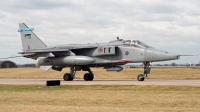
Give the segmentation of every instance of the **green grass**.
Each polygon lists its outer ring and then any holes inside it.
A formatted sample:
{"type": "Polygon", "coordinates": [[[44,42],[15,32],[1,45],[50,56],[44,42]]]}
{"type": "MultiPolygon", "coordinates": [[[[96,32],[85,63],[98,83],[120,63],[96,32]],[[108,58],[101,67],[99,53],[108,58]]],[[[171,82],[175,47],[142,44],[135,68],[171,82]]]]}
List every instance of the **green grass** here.
{"type": "Polygon", "coordinates": [[[123,112],[136,111],[145,111],[149,112],[162,111],[175,111],[186,112],[190,111],[195,112],[200,112],[200,87],[188,86],[122,86],[115,85],[103,86],[99,85],[85,86],[64,86],[48,87],[40,85],[0,85],[0,112],[11,111],[18,111],[22,112],[31,111],[38,112],[45,111],[52,112],[56,111],[67,112],[73,112],[104,111],[118,112],[125,111],[123,112]]]}

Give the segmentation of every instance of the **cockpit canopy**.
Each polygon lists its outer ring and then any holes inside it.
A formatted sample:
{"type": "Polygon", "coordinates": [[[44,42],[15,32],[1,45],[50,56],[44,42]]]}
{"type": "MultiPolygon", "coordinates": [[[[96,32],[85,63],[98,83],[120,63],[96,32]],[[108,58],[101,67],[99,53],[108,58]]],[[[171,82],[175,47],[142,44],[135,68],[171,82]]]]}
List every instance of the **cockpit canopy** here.
{"type": "Polygon", "coordinates": [[[133,41],[129,40],[123,40],[123,45],[126,46],[131,46],[143,48],[151,48],[153,47],[149,46],[138,40],[131,40],[133,41]]]}

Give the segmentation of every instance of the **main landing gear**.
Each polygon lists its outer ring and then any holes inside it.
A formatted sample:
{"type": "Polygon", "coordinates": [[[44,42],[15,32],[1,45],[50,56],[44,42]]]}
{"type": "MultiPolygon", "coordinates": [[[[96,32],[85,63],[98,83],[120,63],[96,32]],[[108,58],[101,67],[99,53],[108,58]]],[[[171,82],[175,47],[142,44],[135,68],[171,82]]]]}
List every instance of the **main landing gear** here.
{"type": "Polygon", "coordinates": [[[73,81],[76,71],[75,72],[75,68],[76,67],[72,66],[70,68],[70,73],[65,73],[63,77],[64,81],[73,81]]]}
{"type": "MultiPolygon", "coordinates": [[[[92,81],[94,79],[94,75],[89,67],[86,67],[84,66],[80,68],[84,71],[88,71],[88,73],[84,74],[83,79],[86,81],[92,81]]],[[[63,74],[65,75],[63,77],[64,81],[73,81],[73,80],[75,76],[76,71],[74,66],[71,66],[70,69],[70,73],[63,74]]]]}
{"type": "Polygon", "coordinates": [[[151,70],[150,66],[150,62],[145,62],[143,63],[144,65],[144,73],[143,74],[139,74],[137,77],[137,80],[140,81],[144,81],[144,80],[147,76],[147,74],[150,74],[150,70],[151,70]]]}
{"type": "Polygon", "coordinates": [[[88,71],[88,73],[84,74],[83,79],[86,81],[92,81],[94,79],[94,75],[89,67],[82,67],[83,72],[84,71],[88,71]]]}

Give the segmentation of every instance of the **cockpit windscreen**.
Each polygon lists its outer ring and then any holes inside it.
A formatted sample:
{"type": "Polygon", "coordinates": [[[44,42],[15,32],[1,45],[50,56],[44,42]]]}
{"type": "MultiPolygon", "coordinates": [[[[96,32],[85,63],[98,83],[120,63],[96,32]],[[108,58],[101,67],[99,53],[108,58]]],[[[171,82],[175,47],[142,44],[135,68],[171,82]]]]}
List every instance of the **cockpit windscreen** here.
{"type": "Polygon", "coordinates": [[[151,48],[153,47],[149,46],[138,40],[131,40],[133,41],[129,40],[124,40],[123,43],[124,46],[131,46],[143,48],[151,48]]]}

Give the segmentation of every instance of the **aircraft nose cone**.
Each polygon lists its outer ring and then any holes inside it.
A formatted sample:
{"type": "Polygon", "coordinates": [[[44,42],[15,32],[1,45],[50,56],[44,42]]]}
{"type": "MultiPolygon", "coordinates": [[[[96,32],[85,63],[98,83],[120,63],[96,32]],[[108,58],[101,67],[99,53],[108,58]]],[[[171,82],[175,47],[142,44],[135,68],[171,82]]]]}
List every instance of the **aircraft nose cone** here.
{"type": "Polygon", "coordinates": [[[173,60],[179,59],[181,57],[178,55],[174,54],[163,51],[157,50],[155,50],[154,53],[155,58],[154,59],[158,61],[162,61],[173,60]]]}

